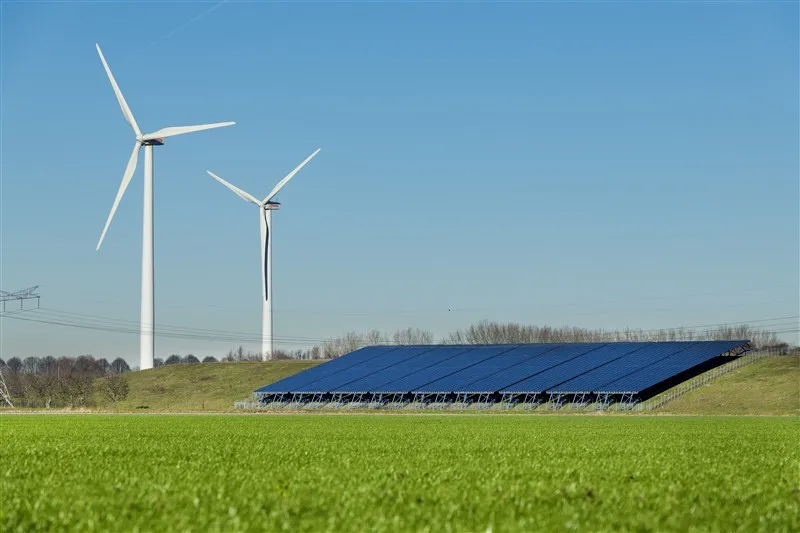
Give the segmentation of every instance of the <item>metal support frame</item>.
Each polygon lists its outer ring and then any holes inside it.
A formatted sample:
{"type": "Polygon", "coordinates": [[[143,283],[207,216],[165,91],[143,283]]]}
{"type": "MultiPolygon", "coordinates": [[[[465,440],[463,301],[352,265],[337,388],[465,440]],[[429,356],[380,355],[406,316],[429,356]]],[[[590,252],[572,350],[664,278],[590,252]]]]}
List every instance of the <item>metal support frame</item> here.
{"type": "Polygon", "coordinates": [[[475,400],[472,405],[473,405],[475,409],[487,409],[491,407],[494,402],[490,401],[493,393],[482,392],[477,394],[475,400]]]}
{"type": "Polygon", "coordinates": [[[338,409],[344,407],[345,403],[346,403],[345,398],[345,393],[332,393],[331,401],[328,405],[329,408],[338,409]]]}
{"type": "Polygon", "coordinates": [[[721,355],[724,357],[739,357],[743,355],[752,350],[750,343],[746,343],[746,344],[735,347],[721,355]]]}
{"type": "Polygon", "coordinates": [[[319,409],[326,405],[327,401],[325,399],[326,393],[322,392],[316,392],[310,394],[308,401],[304,403],[303,408],[308,409],[319,409]]]}
{"type": "Polygon", "coordinates": [[[572,409],[582,409],[587,407],[591,402],[592,398],[592,394],[589,392],[581,392],[574,394],[571,405],[572,409]]]}
{"type": "Polygon", "coordinates": [[[433,409],[443,409],[447,407],[447,399],[448,393],[436,393],[432,395],[433,399],[426,404],[426,407],[433,409]]]}
{"type": "Polygon", "coordinates": [[[500,405],[502,409],[512,409],[516,406],[519,401],[518,395],[514,393],[504,392],[501,394],[501,398],[500,405]]]}
{"type": "Polygon", "coordinates": [[[352,409],[356,409],[362,406],[366,402],[368,402],[370,396],[369,393],[360,392],[352,395],[345,407],[352,409]]]}
{"type": "Polygon", "coordinates": [[[622,393],[619,403],[619,410],[629,410],[633,408],[639,402],[638,393],[632,392],[622,393]]]}
{"type": "Polygon", "coordinates": [[[607,410],[610,406],[612,402],[612,395],[608,393],[602,393],[598,395],[595,410],[607,410]]]}
{"type": "Polygon", "coordinates": [[[565,402],[567,395],[560,393],[554,393],[550,392],[549,395],[550,409],[556,410],[562,407],[565,402]]]}
{"type": "Polygon", "coordinates": [[[530,410],[536,409],[542,402],[542,398],[541,394],[528,392],[522,396],[522,401],[523,409],[530,410]]]}
{"type": "Polygon", "coordinates": [[[404,393],[392,393],[387,395],[387,400],[386,407],[392,409],[400,409],[405,407],[411,402],[406,398],[404,393]]]}
{"type": "Polygon", "coordinates": [[[471,394],[469,393],[456,393],[456,403],[462,403],[465,407],[469,407],[473,402],[472,401],[471,394]]]}

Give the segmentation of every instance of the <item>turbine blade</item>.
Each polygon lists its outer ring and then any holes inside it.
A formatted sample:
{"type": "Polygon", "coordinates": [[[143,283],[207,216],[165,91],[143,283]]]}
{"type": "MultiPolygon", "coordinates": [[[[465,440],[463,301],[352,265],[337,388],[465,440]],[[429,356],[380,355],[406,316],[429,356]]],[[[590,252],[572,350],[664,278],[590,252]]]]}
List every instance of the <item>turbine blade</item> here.
{"type": "Polygon", "coordinates": [[[291,172],[280,181],[273,189],[270,193],[263,201],[263,203],[269,202],[288,182],[292,177],[310,161],[313,157],[317,155],[321,149],[318,149],[309,156],[299,165],[291,172]]]}
{"type": "Polygon", "coordinates": [[[137,138],[141,137],[141,132],[129,107],[123,96],[121,91],[106,61],[98,44],[96,42],[96,48],[116,96],[126,121],[131,125],[137,138]]]}
{"type": "Polygon", "coordinates": [[[234,125],[236,122],[223,122],[221,123],[217,123],[191,126],[171,127],[163,128],[152,133],[142,136],[144,141],[160,138],[164,138],[189,133],[210,129],[234,125]]]}
{"type": "Polygon", "coordinates": [[[261,203],[254,197],[248,193],[229,183],[220,177],[210,171],[206,171],[210,176],[227,187],[240,197],[245,200],[253,203],[261,207],[261,203]]]}
{"type": "Polygon", "coordinates": [[[121,184],[116,196],[102,233],[95,251],[99,250],[116,210],[125,191],[132,178],[137,165],[138,157],[141,145],[141,142],[137,140],[134,146],[134,148],[125,170],[121,184]]]}

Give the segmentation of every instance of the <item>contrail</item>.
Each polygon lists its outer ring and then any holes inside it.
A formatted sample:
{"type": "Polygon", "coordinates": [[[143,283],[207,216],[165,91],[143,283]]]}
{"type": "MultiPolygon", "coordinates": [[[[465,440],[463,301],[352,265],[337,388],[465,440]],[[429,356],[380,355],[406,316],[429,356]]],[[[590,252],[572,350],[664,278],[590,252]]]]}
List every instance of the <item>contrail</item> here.
{"type": "Polygon", "coordinates": [[[223,0],[223,1],[202,12],[191,19],[187,22],[177,27],[169,32],[163,37],[154,41],[147,46],[149,48],[161,42],[170,38],[180,32],[193,23],[214,11],[223,5],[229,2],[231,0],[223,0]]]}

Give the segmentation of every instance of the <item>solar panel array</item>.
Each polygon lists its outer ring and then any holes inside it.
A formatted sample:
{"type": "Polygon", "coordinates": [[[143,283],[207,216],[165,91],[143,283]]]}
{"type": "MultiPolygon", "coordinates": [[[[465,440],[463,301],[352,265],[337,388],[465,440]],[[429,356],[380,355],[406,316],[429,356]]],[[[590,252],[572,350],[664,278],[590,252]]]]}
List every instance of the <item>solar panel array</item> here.
{"type": "Polygon", "coordinates": [[[640,401],[664,388],[722,362],[727,357],[742,355],[749,347],[748,340],[723,341],[576,343],[509,344],[505,345],[435,345],[373,346],[365,347],[259,389],[254,393],[263,402],[308,402],[327,403],[368,402],[387,403],[477,401],[541,402],[545,399],[574,401],[578,398],[605,401],[640,401]]]}

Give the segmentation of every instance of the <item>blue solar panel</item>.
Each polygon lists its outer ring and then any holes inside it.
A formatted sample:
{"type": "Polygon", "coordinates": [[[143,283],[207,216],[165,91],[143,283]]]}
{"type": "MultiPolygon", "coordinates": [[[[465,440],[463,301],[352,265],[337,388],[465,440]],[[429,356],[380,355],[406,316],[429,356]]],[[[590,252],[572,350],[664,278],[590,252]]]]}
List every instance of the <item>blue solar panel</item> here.
{"type": "Polygon", "coordinates": [[[256,390],[255,393],[262,393],[293,392],[298,387],[307,385],[315,381],[346,370],[373,358],[377,357],[397,349],[397,346],[369,346],[344,355],[273,383],[256,390]]]}
{"type": "Polygon", "coordinates": [[[407,359],[379,373],[374,373],[356,381],[347,384],[334,390],[333,392],[385,392],[408,391],[408,388],[397,388],[393,384],[413,375],[419,377],[419,372],[444,361],[450,360],[463,353],[472,350],[475,346],[451,345],[444,346],[438,346],[434,349],[419,356],[407,359]]]}
{"type": "Polygon", "coordinates": [[[523,363],[477,380],[459,388],[464,392],[496,392],[502,390],[511,385],[556,366],[566,363],[579,356],[602,347],[603,343],[587,343],[583,344],[568,344],[558,345],[553,349],[551,344],[542,346],[536,345],[528,345],[522,346],[517,349],[522,352],[533,353],[534,357],[527,359],[523,363]]]}
{"type": "MultiPolygon", "coordinates": [[[[459,371],[414,390],[414,392],[460,392],[475,391],[471,384],[483,381],[500,381],[504,383],[509,383],[506,374],[516,375],[517,369],[531,359],[537,356],[563,346],[562,344],[527,344],[523,345],[513,344],[511,345],[503,345],[505,351],[468,368],[459,371]]],[[[490,351],[492,347],[488,346],[480,349],[490,351]]],[[[477,392],[485,392],[483,389],[477,392]]]]}
{"type": "MultiPolygon", "coordinates": [[[[623,356],[635,350],[644,348],[648,343],[637,343],[623,342],[625,343],[593,344],[594,348],[589,351],[585,350],[579,355],[530,377],[526,379],[522,378],[516,382],[501,389],[501,392],[534,393],[544,392],[557,385],[608,362],[623,356]]],[[[581,345],[566,345],[562,350],[571,351],[581,345]]],[[[553,355],[560,355],[561,349],[553,355]]]]}
{"type": "Polygon", "coordinates": [[[414,358],[435,350],[438,346],[430,345],[418,346],[401,346],[381,356],[376,357],[339,373],[324,378],[307,385],[293,389],[292,392],[299,392],[324,393],[333,391],[338,388],[372,374],[384,371],[391,372],[394,367],[409,359],[414,358]]]}
{"type": "Polygon", "coordinates": [[[597,388],[595,392],[620,393],[637,393],[660,383],[673,376],[690,369],[748,342],[740,340],[738,341],[726,341],[704,342],[672,355],[641,369],[612,381],[597,388]]]}
{"type": "Polygon", "coordinates": [[[502,392],[516,395],[546,393],[570,394],[587,393],[603,393],[615,395],[654,393],[656,387],[676,376],[686,377],[692,369],[708,368],[703,364],[722,354],[738,348],[747,348],[747,340],[729,341],[651,342],[520,344],[492,345],[444,345],[376,346],[366,347],[261,388],[254,392],[263,394],[267,401],[272,394],[293,393],[297,401],[310,401],[312,395],[320,393],[338,393],[343,395],[337,401],[376,401],[361,394],[398,393],[464,393],[469,394],[502,392]]]}
{"type": "MultiPolygon", "coordinates": [[[[478,358],[485,354],[494,354],[478,363],[431,382],[414,390],[421,393],[432,392],[450,392],[458,390],[461,386],[472,382],[482,377],[496,373],[530,358],[533,354],[520,352],[514,349],[520,345],[489,345],[476,348],[472,353],[478,358]]],[[[555,345],[547,345],[552,349],[555,345]]]]}
{"type": "Polygon", "coordinates": [[[464,369],[469,368],[497,355],[502,352],[512,349],[515,345],[496,345],[492,346],[472,346],[467,350],[440,362],[391,382],[376,389],[376,392],[389,392],[412,391],[447,376],[464,369]]]}
{"type": "Polygon", "coordinates": [[[592,392],[602,385],[620,376],[624,376],[676,353],[683,351],[697,344],[696,342],[671,342],[667,343],[649,344],[641,348],[604,363],[571,379],[547,388],[547,392],[576,393],[592,392]]]}

